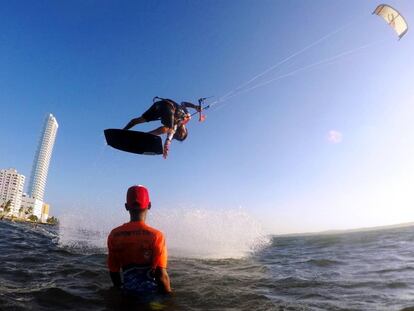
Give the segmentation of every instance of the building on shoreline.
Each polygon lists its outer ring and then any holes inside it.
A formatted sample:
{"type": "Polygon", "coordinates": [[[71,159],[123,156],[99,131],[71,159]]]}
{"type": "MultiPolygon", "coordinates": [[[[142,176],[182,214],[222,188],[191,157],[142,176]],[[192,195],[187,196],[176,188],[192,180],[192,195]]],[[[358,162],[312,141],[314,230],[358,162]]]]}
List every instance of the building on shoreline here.
{"type": "Polygon", "coordinates": [[[33,164],[32,171],[29,184],[28,193],[31,197],[38,200],[43,201],[44,194],[45,190],[49,166],[54,145],[58,128],[58,124],[55,117],[51,114],[49,114],[46,119],[44,125],[39,143],[38,148],[36,152],[33,164]]]}
{"type": "Polygon", "coordinates": [[[24,212],[28,211],[32,211],[31,212],[30,214],[35,216],[40,220],[42,217],[42,213],[43,201],[34,198],[26,194],[23,194],[21,203],[21,207],[24,212]]]}
{"type": "Polygon", "coordinates": [[[18,215],[21,204],[22,198],[25,179],[25,176],[18,173],[16,169],[11,168],[9,169],[0,169],[0,205],[5,205],[10,200],[10,213],[13,215],[18,215]]]}
{"type": "Polygon", "coordinates": [[[45,203],[43,203],[41,212],[41,216],[40,219],[42,223],[48,222],[47,221],[49,217],[49,208],[50,208],[49,204],[45,203]]]}

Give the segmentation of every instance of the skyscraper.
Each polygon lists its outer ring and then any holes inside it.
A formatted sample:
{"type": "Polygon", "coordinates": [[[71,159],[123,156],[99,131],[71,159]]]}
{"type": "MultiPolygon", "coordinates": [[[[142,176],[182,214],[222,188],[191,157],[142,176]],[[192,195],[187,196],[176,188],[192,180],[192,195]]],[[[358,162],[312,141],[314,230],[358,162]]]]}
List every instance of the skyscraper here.
{"type": "Polygon", "coordinates": [[[42,201],[44,195],[49,166],[53,149],[58,127],[58,124],[55,117],[51,114],[49,114],[46,119],[44,125],[39,144],[34,160],[29,185],[28,191],[30,196],[35,199],[42,201]]]}
{"type": "Polygon", "coordinates": [[[0,169],[0,205],[5,205],[10,200],[10,213],[16,216],[18,213],[21,203],[25,177],[17,172],[15,169],[9,168],[11,169],[0,169]]]}

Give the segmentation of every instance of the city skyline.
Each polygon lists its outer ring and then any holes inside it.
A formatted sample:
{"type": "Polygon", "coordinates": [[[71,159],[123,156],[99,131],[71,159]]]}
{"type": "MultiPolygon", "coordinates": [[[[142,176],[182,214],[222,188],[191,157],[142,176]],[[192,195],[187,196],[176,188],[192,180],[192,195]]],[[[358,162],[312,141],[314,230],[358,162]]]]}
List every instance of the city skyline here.
{"type": "Polygon", "coordinates": [[[3,213],[5,206],[9,205],[10,209],[8,213],[14,217],[21,217],[25,219],[31,215],[36,217],[36,219],[42,222],[47,222],[49,215],[49,204],[44,202],[44,196],[49,168],[54,144],[56,137],[58,126],[57,120],[50,112],[46,117],[42,127],[41,133],[34,157],[30,179],[27,189],[27,193],[23,192],[25,184],[26,176],[18,172],[16,168],[0,169],[0,204],[3,208],[3,213]]]}

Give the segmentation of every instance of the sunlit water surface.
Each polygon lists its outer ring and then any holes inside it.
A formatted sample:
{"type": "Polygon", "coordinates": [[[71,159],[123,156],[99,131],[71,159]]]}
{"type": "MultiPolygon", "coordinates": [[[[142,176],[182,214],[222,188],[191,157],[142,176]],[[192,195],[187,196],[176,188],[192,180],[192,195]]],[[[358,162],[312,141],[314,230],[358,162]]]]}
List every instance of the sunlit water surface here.
{"type": "Polygon", "coordinates": [[[0,222],[0,310],[403,310],[414,310],[414,227],[354,233],[304,236],[266,237],[254,221],[242,211],[232,211],[225,213],[181,210],[169,218],[154,217],[152,221],[154,226],[164,229],[171,252],[169,271],[175,293],[174,297],[166,299],[157,297],[148,302],[125,301],[111,286],[106,267],[106,252],[105,243],[108,232],[117,223],[117,219],[94,226],[90,221],[85,223],[73,216],[63,217],[60,229],[43,226],[33,227],[27,224],[19,224],[4,221],[0,222]],[[178,219],[182,220],[179,230],[174,224],[178,219]]]}

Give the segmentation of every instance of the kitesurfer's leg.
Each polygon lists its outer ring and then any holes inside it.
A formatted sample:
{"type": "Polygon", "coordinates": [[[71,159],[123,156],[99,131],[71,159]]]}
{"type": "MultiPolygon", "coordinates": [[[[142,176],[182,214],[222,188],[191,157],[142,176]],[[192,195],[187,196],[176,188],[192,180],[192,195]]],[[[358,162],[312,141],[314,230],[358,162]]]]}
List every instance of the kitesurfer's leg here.
{"type": "Polygon", "coordinates": [[[157,120],[160,118],[160,106],[159,102],[155,102],[147,111],[145,111],[140,117],[132,119],[124,128],[124,130],[127,130],[138,124],[147,122],[157,120]]]}
{"type": "Polygon", "coordinates": [[[166,133],[169,132],[169,128],[164,126],[162,126],[149,132],[147,133],[154,135],[161,135],[166,133]]]}
{"type": "Polygon", "coordinates": [[[138,124],[142,123],[147,122],[146,119],[145,119],[141,116],[142,117],[135,118],[130,121],[130,122],[122,129],[127,130],[138,124]]]}

